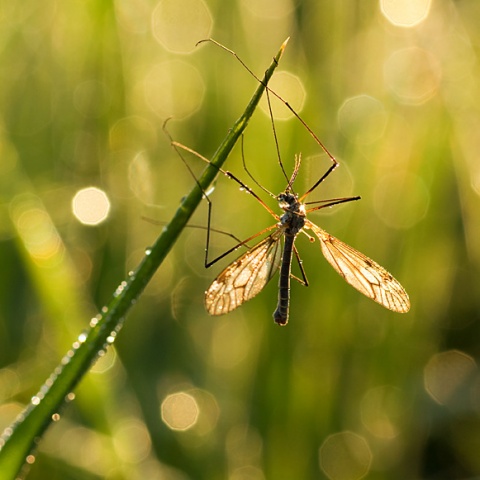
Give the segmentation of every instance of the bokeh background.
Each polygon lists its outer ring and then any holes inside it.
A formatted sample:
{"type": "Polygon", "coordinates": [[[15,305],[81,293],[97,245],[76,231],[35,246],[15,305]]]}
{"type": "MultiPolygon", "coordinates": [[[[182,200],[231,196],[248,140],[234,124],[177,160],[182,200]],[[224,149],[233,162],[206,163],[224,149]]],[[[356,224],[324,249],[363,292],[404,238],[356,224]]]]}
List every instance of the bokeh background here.
{"type": "MultiPolygon", "coordinates": [[[[0,305],[0,428],[9,425],[129,271],[135,267],[195,182],[161,130],[167,116],[172,137],[209,158],[257,88],[256,81],[231,55],[212,44],[194,45],[210,35],[236,52],[259,77],[285,39],[291,37],[274,83],[342,164],[312,196],[312,200],[361,194],[362,201],[335,207],[310,217],[320,226],[375,259],[399,279],[411,296],[412,310],[404,315],[389,312],[350,288],[323,259],[318,245],[301,236],[297,242],[311,286],[307,288],[293,282],[290,323],[282,329],[271,321],[277,294],[276,278],[258,297],[226,317],[208,317],[203,308],[203,291],[234,256],[204,270],[205,230],[187,228],[126,321],[116,343],[75,391],[76,396],[41,442],[28,477],[32,479],[335,479],[455,479],[480,477],[479,269],[480,257],[480,80],[478,63],[480,4],[474,0],[328,2],[320,0],[189,0],[45,1],[1,2],[0,15],[0,305]]],[[[234,183],[221,175],[212,194],[212,227],[245,238],[272,223],[272,217],[234,183]]],[[[281,156],[288,172],[296,153],[303,152],[303,167],[295,189],[304,192],[330,165],[305,128],[280,105],[274,105],[281,156]]],[[[286,186],[277,161],[269,116],[258,110],[244,135],[244,158],[255,179],[275,194],[286,186]]],[[[227,161],[227,168],[254,187],[243,168],[240,145],[227,161]]],[[[212,238],[211,257],[232,246],[233,239],[219,233],[212,238]]],[[[204,169],[198,157],[184,155],[197,175],[204,169]]],[[[192,225],[207,225],[205,204],[192,221],[192,225]]]]}

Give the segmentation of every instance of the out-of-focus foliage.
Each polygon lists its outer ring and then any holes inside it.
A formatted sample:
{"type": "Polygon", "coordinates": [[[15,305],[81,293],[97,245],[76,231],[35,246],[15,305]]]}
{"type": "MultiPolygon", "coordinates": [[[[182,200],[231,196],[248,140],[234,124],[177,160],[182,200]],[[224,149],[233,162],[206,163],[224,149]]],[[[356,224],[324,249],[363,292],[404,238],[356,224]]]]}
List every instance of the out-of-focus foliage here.
{"type": "MultiPolygon", "coordinates": [[[[230,54],[209,43],[195,48],[195,42],[210,35],[237,52],[259,77],[287,36],[291,37],[276,85],[340,162],[341,166],[312,196],[312,200],[361,194],[362,202],[338,206],[311,218],[323,228],[377,260],[399,279],[411,295],[412,311],[405,315],[392,314],[351,289],[323,259],[318,245],[301,236],[297,242],[311,286],[305,288],[293,281],[290,324],[282,329],[271,321],[277,295],[276,278],[258,297],[226,317],[209,317],[203,309],[203,292],[229,259],[206,271],[203,267],[205,231],[187,230],[127,320],[115,346],[96,366],[40,445],[28,478],[307,479],[346,479],[465,478],[480,475],[478,448],[480,377],[478,372],[480,227],[480,164],[479,160],[480,82],[478,59],[480,9],[475,1],[402,2],[403,10],[392,9],[398,2],[249,1],[225,2],[182,0],[96,2],[5,2],[0,11],[0,256],[3,266],[0,278],[0,426],[8,426],[123,278],[134,268],[162,228],[144,220],[142,216],[166,222],[194,181],[161,130],[164,119],[173,116],[168,128],[174,138],[209,158],[244,107],[257,83],[230,54]]],[[[222,175],[210,197],[214,205],[212,226],[245,238],[275,221],[255,201],[222,175]]],[[[258,111],[244,136],[244,157],[253,176],[274,194],[285,188],[268,116],[258,111]]],[[[301,123],[293,118],[276,121],[281,156],[289,173],[296,153],[302,152],[304,166],[295,186],[300,193],[312,185],[330,164],[301,123]]],[[[255,188],[243,168],[241,148],[237,148],[226,167],[255,188]]],[[[226,235],[213,235],[210,255],[219,254],[234,244],[226,235]]],[[[197,157],[185,156],[197,175],[204,167],[197,157]]],[[[200,208],[193,224],[206,225],[206,210],[200,208]]],[[[274,104],[276,117],[285,117],[285,110],[274,104]]]]}

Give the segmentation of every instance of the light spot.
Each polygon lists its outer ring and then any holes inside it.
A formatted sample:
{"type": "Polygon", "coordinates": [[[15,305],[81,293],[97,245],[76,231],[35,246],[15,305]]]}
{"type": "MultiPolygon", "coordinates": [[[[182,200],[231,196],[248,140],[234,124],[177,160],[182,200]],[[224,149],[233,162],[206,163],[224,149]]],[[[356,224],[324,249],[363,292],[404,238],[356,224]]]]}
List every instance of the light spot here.
{"type": "Polygon", "coordinates": [[[48,213],[43,209],[41,204],[33,199],[26,200],[22,199],[15,203],[14,210],[12,215],[19,234],[23,241],[25,246],[29,253],[35,260],[42,261],[51,259],[58,255],[63,253],[63,244],[48,213]],[[37,202],[38,207],[34,206],[37,202]],[[32,204],[29,200],[33,200],[32,204]]]}
{"type": "Polygon", "coordinates": [[[155,38],[165,49],[173,53],[188,54],[195,50],[197,41],[210,37],[213,24],[212,16],[205,2],[201,0],[161,0],[154,9],[152,15],[152,31],[155,38]]]}
{"type": "Polygon", "coordinates": [[[129,32],[139,34],[146,34],[149,27],[149,19],[151,10],[151,6],[149,0],[117,0],[114,2],[115,10],[115,19],[119,25],[129,32]]]}
{"type": "Polygon", "coordinates": [[[391,386],[383,386],[370,389],[364,396],[361,403],[361,415],[362,421],[365,426],[371,433],[377,437],[385,439],[392,439],[398,435],[402,425],[402,420],[405,416],[404,400],[399,389],[391,386]]]}
{"type": "Polygon", "coordinates": [[[145,152],[139,152],[131,162],[128,168],[128,175],[129,185],[131,190],[139,200],[146,204],[153,204],[154,194],[153,175],[150,166],[149,160],[145,152]]]}
{"type": "Polygon", "coordinates": [[[345,100],[339,110],[337,116],[340,129],[344,135],[352,141],[364,145],[369,144],[382,137],[386,127],[387,117],[385,110],[381,102],[374,98],[367,95],[359,95],[345,100]]]}
{"type": "Polygon", "coordinates": [[[47,436],[42,443],[42,449],[49,455],[55,456],[59,460],[74,466],[88,472],[92,476],[96,476],[100,478],[107,478],[109,474],[115,466],[112,458],[112,443],[111,438],[105,435],[83,427],[77,427],[73,425],[66,419],[58,425],[57,435],[53,437],[47,436]]]}
{"type": "Polygon", "coordinates": [[[261,436],[258,431],[247,424],[239,423],[230,428],[227,434],[225,444],[225,449],[228,459],[228,464],[238,466],[253,465],[257,464],[261,461],[263,449],[263,441],[261,436]]]}
{"type": "Polygon", "coordinates": [[[395,94],[400,102],[413,105],[419,105],[424,103],[435,95],[439,88],[442,75],[441,67],[437,58],[431,53],[423,49],[416,47],[411,47],[395,51],[386,61],[384,65],[384,78],[387,85],[395,94]]]}
{"type": "Polygon", "coordinates": [[[384,176],[378,181],[374,191],[374,208],[377,215],[384,223],[390,227],[398,229],[407,229],[412,227],[422,220],[425,216],[428,210],[430,199],[430,193],[422,178],[405,170],[398,170],[394,173],[388,174],[384,176]]]}
{"type": "Polygon", "coordinates": [[[110,202],[105,192],[95,187],[87,187],[77,192],[72,201],[72,210],[76,218],[82,223],[88,225],[97,225],[104,221],[108,216],[110,209],[110,202]]]}
{"type": "Polygon", "coordinates": [[[104,354],[99,356],[94,364],[91,368],[91,372],[99,374],[104,373],[109,370],[115,365],[117,357],[116,352],[112,345],[104,354]]]}
{"type": "Polygon", "coordinates": [[[381,12],[389,22],[396,26],[407,28],[415,27],[420,23],[426,20],[430,12],[431,4],[431,0],[380,0],[380,4],[381,12]]]}
{"type": "Polygon", "coordinates": [[[167,396],[163,401],[161,405],[161,417],[165,424],[172,430],[185,431],[190,429],[196,424],[199,414],[199,408],[195,398],[191,395],[185,392],[178,392],[167,396]]]}
{"type": "Polygon", "coordinates": [[[137,419],[132,418],[122,420],[115,428],[113,439],[114,446],[119,458],[127,462],[134,464],[143,460],[149,455],[151,448],[151,440],[147,429],[144,423],[137,419]]]}
{"type": "Polygon", "coordinates": [[[145,78],[144,83],[144,92],[147,103],[152,110],[161,118],[173,117],[178,120],[186,118],[196,112],[202,104],[205,92],[205,86],[202,78],[197,69],[188,63],[177,60],[169,61],[153,66],[145,78]]]}
{"type": "Polygon", "coordinates": [[[129,116],[120,119],[112,126],[109,132],[109,140],[110,148],[114,151],[128,150],[135,151],[146,149],[155,148],[157,141],[157,135],[155,127],[153,123],[140,116],[129,116]]]}
{"type": "Polygon", "coordinates": [[[443,405],[448,404],[459,391],[473,375],[477,369],[477,365],[472,357],[458,350],[452,350],[439,353],[431,357],[424,369],[424,385],[427,392],[436,402],[443,405]]]}
{"type": "Polygon", "coordinates": [[[329,436],[320,447],[319,457],[321,470],[332,480],[356,480],[362,478],[369,472],[372,459],[372,453],[369,446],[364,437],[349,431],[344,431],[329,436]]]}
{"type": "Polygon", "coordinates": [[[278,19],[287,16],[294,10],[295,6],[292,0],[265,0],[261,1],[255,0],[242,0],[242,4],[255,16],[265,19],[278,19]]]}
{"type": "Polygon", "coordinates": [[[248,466],[243,466],[236,469],[229,475],[228,480],[265,480],[264,474],[260,468],[250,465],[246,465],[248,466]]]}
{"type": "Polygon", "coordinates": [[[21,385],[20,380],[17,373],[13,369],[5,368],[0,368],[0,404],[5,403],[7,399],[16,395],[19,390],[21,385]]]}
{"type": "MultiPolygon", "coordinates": [[[[302,111],[306,98],[306,91],[299,77],[287,71],[277,71],[272,77],[269,83],[269,88],[275,92],[286,101],[298,113],[302,111]]],[[[274,120],[287,120],[295,116],[283,103],[271,93],[269,95],[274,120]]],[[[260,105],[263,112],[268,116],[270,116],[268,104],[267,95],[263,94],[260,105]]]]}

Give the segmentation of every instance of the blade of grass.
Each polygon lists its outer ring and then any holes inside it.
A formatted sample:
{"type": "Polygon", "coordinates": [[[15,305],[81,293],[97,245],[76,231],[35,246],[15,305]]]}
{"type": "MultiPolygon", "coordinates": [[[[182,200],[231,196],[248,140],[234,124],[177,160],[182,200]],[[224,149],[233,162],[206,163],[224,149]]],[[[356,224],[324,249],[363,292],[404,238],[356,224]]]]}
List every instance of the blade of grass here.
{"type": "Polygon", "coordinates": [[[39,439],[53,420],[54,416],[68,400],[72,391],[88,371],[91,365],[106,348],[113,342],[122,325],[125,316],[136,301],[172,247],[198,205],[202,198],[202,190],[206,191],[218,173],[218,168],[222,166],[238,139],[245,129],[283,53],[287,42],[284,42],[264,76],[262,83],[258,86],[244,112],[231,129],[215,153],[198,182],[184,199],[170,222],[152,247],[146,250],[146,254],[136,271],[118,286],[110,302],[90,323],[90,328],[79,336],[77,340],[28,406],[11,426],[5,430],[0,440],[0,480],[16,478],[39,439]]]}

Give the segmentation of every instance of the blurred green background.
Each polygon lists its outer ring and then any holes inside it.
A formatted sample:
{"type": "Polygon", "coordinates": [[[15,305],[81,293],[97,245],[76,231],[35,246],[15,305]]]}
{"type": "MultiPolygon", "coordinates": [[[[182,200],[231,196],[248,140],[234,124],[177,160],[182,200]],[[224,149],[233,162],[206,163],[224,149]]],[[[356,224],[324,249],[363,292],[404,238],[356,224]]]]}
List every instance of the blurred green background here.
{"type": "MultiPolygon", "coordinates": [[[[225,317],[208,317],[203,308],[203,291],[234,256],[204,270],[205,230],[187,229],[128,318],[115,345],[77,388],[76,397],[40,443],[29,479],[336,479],[441,479],[480,478],[479,284],[480,242],[480,80],[478,63],[480,8],[478,1],[333,2],[309,0],[254,1],[144,0],[40,2],[29,0],[0,4],[0,262],[0,427],[8,427],[129,271],[134,268],[162,229],[142,217],[166,223],[194,181],[161,130],[170,115],[169,131],[176,140],[209,157],[242,112],[257,83],[232,56],[210,43],[195,48],[195,42],[210,35],[236,52],[259,77],[285,39],[291,37],[274,87],[284,94],[342,165],[312,196],[312,200],[361,194],[362,200],[310,216],[320,226],[376,260],[398,278],[410,294],[412,309],[406,316],[389,312],[351,289],[323,259],[318,245],[301,236],[297,242],[310,283],[307,289],[293,282],[290,323],[284,328],[276,327],[271,316],[276,304],[277,278],[254,300],[225,317]]],[[[210,197],[213,203],[212,226],[244,238],[274,222],[255,200],[222,175],[210,197]]],[[[304,127],[276,104],[277,130],[283,162],[290,173],[295,153],[303,152],[303,168],[295,187],[302,193],[330,166],[304,127]]],[[[276,194],[286,186],[278,166],[269,116],[257,111],[244,136],[244,158],[257,181],[276,194]]],[[[253,187],[243,168],[240,145],[225,166],[253,187]]],[[[222,234],[212,236],[211,257],[231,247],[233,241],[222,234]]],[[[206,204],[197,213],[191,224],[206,225],[206,204]]],[[[195,156],[185,156],[198,175],[204,167],[195,156]]]]}

